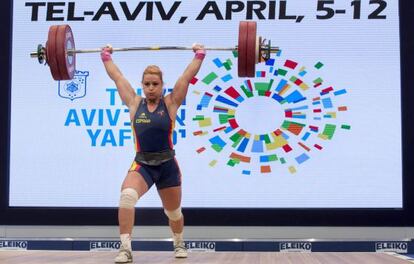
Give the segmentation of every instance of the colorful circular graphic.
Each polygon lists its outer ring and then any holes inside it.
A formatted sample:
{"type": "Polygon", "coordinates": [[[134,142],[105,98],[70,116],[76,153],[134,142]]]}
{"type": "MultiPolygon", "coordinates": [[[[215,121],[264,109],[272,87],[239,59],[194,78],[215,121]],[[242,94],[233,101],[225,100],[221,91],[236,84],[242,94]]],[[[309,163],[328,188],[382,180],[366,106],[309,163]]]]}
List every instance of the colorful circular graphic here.
{"type": "Polygon", "coordinates": [[[343,102],[343,97],[347,95],[347,90],[342,88],[336,90],[333,86],[325,84],[322,78],[318,76],[320,69],[324,66],[322,62],[318,62],[309,70],[292,59],[283,59],[281,51],[266,62],[256,65],[256,78],[246,79],[237,78],[237,68],[235,64],[237,53],[233,53],[233,57],[224,60],[219,58],[211,60],[216,69],[202,77],[197,77],[192,80],[194,87],[193,95],[198,97],[196,108],[196,115],[190,119],[200,128],[192,133],[195,136],[204,138],[206,143],[195,150],[201,155],[207,152],[211,160],[209,164],[213,167],[219,162],[225,162],[229,166],[239,170],[242,174],[249,175],[255,170],[263,174],[271,173],[274,166],[285,166],[290,173],[295,173],[298,167],[323,150],[325,143],[332,140],[337,132],[341,130],[350,130],[350,125],[341,121],[338,117],[349,109],[343,102]]]}

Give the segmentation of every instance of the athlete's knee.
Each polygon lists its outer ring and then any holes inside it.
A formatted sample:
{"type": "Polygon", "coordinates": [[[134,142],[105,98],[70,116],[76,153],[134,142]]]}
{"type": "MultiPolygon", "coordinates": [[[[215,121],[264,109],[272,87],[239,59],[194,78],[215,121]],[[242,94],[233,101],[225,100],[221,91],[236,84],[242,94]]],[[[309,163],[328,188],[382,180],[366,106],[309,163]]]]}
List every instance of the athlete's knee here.
{"type": "Polygon", "coordinates": [[[121,191],[121,195],[119,205],[120,208],[125,208],[130,209],[134,208],[139,198],[139,196],[135,189],[131,188],[126,188],[121,191]]]}
{"type": "Polygon", "coordinates": [[[183,217],[181,207],[176,208],[178,209],[172,210],[168,210],[164,209],[164,212],[170,220],[174,221],[178,221],[179,220],[183,217]]]}

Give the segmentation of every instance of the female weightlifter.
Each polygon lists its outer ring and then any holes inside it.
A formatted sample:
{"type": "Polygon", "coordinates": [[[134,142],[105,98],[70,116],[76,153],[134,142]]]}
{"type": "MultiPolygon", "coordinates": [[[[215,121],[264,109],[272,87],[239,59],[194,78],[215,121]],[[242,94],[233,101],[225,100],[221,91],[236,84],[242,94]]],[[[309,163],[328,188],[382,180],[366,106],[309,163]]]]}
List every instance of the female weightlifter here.
{"type": "Polygon", "coordinates": [[[134,135],[136,156],[122,184],[118,214],[121,245],[119,253],[115,259],[115,263],[132,263],[131,233],[134,225],[135,207],[138,200],[155,184],[162,202],[165,213],[169,220],[169,225],[172,232],[175,258],[187,258],[187,252],[183,238],[184,218],[181,209],[181,173],[175,157],[175,152],[173,148],[172,137],[177,111],[186,96],[189,84],[193,77],[198,73],[206,53],[203,45],[195,44],[192,47],[195,55],[175,84],[173,90],[170,94],[163,96],[163,83],[162,72],[158,66],[151,65],[146,68],[142,76],[142,86],[145,97],[138,96],[130,83],[123,75],[111,58],[112,47],[108,46],[102,49],[101,57],[107,73],[111,79],[115,82],[119,95],[128,108],[134,135]]]}

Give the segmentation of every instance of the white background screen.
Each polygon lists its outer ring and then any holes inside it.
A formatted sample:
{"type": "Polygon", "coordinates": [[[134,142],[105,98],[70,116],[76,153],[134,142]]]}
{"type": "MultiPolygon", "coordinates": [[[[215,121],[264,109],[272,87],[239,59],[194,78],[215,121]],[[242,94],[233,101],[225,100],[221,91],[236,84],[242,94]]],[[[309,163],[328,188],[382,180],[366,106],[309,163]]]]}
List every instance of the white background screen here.
{"type": "MultiPolygon", "coordinates": [[[[117,207],[120,187],[135,154],[128,113],[117,94],[114,84],[107,76],[98,53],[77,55],[77,73],[74,81],[54,81],[48,69],[29,56],[39,43],[45,44],[49,27],[55,24],[69,24],[73,30],[77,49],[99,48],[109,43],[116,47],[155,46],[190,46],[197,41],[208,47],[236,47],[239,21],[249,19],[257,21],[258,34],[280,48],[282,52],[272,55],[271,61],[256,65],[256,77],[240,79],[237,75],[237,59],[231,51],[209,51],[194,84],[190,85],[185,104],[178,111],[174,140],[178,160],[183,177],[183,207],[273,208],[402,208],[400,57],[398,1],[336,1],[304,1],[162,1],[158,2],[120,1],[105,2],[95,1],[30,2],[17,0],[13,4],[12,80],[11,107],[10,180],[10,206],[99,207],[117,207]]],[[[148,64],[157,64],[163,71],[166,90],[170,89],[193,57],[192,51],[114,52],[113,59],[133,86],[141,93],[141,74],[148,64]]],[[[162,205],[153,187],[138,203],[143,207],[158,207],[162,205]]]]}

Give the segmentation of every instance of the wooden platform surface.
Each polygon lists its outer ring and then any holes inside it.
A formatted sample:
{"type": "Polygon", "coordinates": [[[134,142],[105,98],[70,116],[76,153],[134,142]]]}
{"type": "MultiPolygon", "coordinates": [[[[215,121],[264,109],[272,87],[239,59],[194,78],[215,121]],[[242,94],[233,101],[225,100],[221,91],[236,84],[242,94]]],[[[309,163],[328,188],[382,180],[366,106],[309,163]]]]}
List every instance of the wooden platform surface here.
{"type": "MultiPolygon", "coordinates": [[[[338,253],[334,252],[324,253],[291,253],[269,252],[190,252],[188,259],[175,259],[172,252],[133,252],[134,263],[157,264],[222,264],[271,264],[275,263],[286,264],[384,264],[408,264],[413,262],[401,259],[391,255],[382,253],[359,253],[354,252],[338,253]]],[[[0,251],[0,264],[18,263],[31,264],[76,264],[80,263],[85,264],[97,264],[114,263],[113,260],[117,252],[100,252],[78,251],[40,251],[0,251]]]]}

